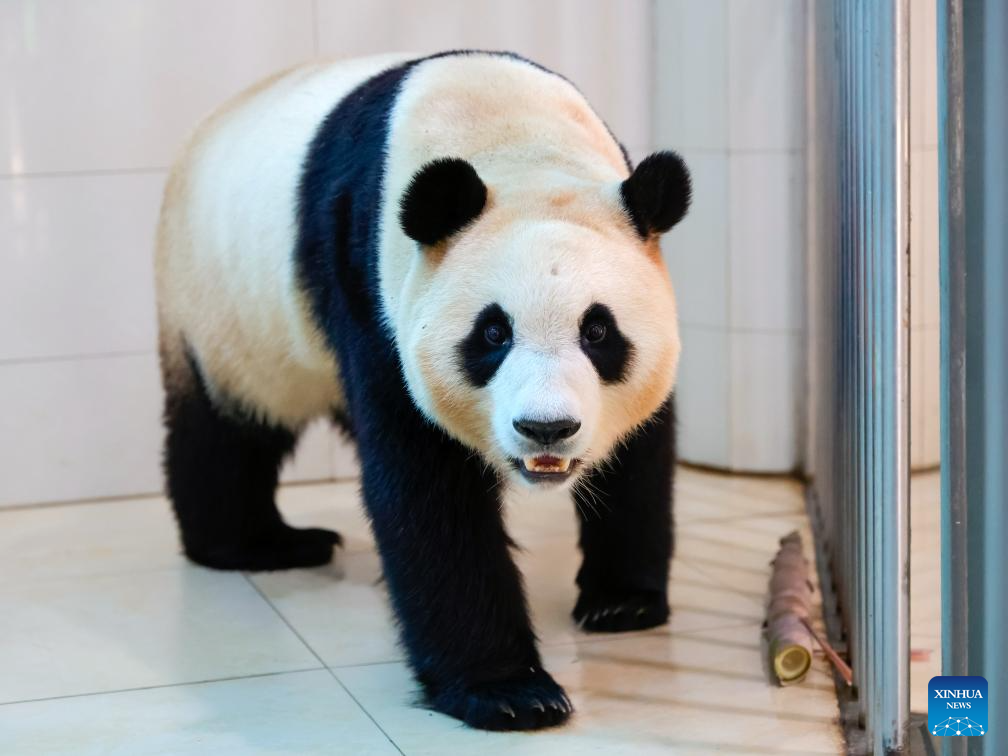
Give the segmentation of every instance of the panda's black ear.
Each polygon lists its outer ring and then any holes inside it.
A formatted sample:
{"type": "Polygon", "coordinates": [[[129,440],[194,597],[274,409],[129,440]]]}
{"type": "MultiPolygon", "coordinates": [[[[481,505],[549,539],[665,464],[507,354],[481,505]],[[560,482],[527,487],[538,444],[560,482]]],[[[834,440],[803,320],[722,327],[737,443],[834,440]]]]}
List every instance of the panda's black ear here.
{"type": "Polygon", "coordinates": [[[471,164],[461,158],[439,158],[423,166],[413,177],[401,199],[399,218],[401,226],[407,236],[424,245],[434,245],[462,228],[478,216],[484,208],[487,197],[486,187],[471,164]]]}
{"type": "Polygon", "coordinates": [[[633,224],[642,238],[668,231],[685,216],[691,201],[691,182],[689,172],[681,157],[676,152],[662,151],[646,157],[620,186],[620,193],[623,204],[633,224]]]}

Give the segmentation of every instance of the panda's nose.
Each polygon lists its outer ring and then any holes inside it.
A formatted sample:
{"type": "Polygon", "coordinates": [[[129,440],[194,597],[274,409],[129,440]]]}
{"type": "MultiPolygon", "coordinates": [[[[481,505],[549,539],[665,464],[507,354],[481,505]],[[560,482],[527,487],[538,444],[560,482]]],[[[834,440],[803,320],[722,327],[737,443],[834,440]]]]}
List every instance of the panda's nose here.
{"type": "Polygon", "coordinates": [[[561,418],[556,420],[544,421],[525,419],[517,419],[513,421],[513,428],[523,436],[544,446],[549,445],[572,436],[580,429],[582,423],[571,418],[561,418]]]}

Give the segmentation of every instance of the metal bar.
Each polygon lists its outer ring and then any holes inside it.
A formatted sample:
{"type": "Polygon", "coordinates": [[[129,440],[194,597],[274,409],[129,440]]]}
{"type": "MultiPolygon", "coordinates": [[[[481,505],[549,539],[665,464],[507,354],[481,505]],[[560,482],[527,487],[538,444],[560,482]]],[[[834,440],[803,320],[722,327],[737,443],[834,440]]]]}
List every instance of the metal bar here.
{"type": "Polygon", "coordinates": [[[908,327],[908,4],[907,0],[834,0],[809,6],[814,15],[816,84],[826,89],[812,100],[815,144],[816,189],[822,196],[810,218],[811,253],[827,260],[814,266],[823,314],[816,321],[819,348],[813,354],[827,363],[811,373],[820,377],[815,415],[818,436],[830,438],[817,443],[811,499],[826,517],[818,519],[823,552],[828,553],[833,583],[856,682],[856,695],[843,708],[846,723],[859,722],[863,730],[851,734],[850,747],[881,753],[900,750],[905,744],[909,696],[908,601],[908,327]]]}
{"type": "Polygon", "coordinates": [[[1008,753],[1008,734],[1004,731],[1008,718],[1008,656],[1005,652],[1004,632],[1008,622],[1008,601],[1006,597],[1004,551],[1008,530],[1005,508],[1008,503],[1008,479],[1005,474],[1008,452],[1008,307],[1005,300],[1008,289],[1008,238],[1005,215],[1008,204],[1008,104],[1005,97],[1008,86],[1008,10],[1003,0],[995,2],[985,2],[984,32],[983,157],[982,200],[984,204],[984,311],[982,321],[970,323],[984,332],[984,454],[985,561],[983,566],[984,588],[984,666],[991,696],[988,702],[991,740],[985,744],[988,753],[1008,753]]]}
{"type": "Polygon", "coordinates": [[[963,14],[962,0],[938,0],[938,94],[940,159],[939,164],[939,244],[941,387],[942,464],[941,468],[942,638],[943,675],[967,675],[967,619],[969,594],[961,588],[967,585],[966,434],[966,302],[965,215],[963,174],[964,162],[963,14]]]}
{"type": "Polygon", "coordinates": [[[901,748],[906,744],[906,729],[909,717],[910,650],[909,646],[910,558],[910,420],[909,283],[910,279],[909,112],[909,0],[893,0],[895,42],[892,63],[894,75],[889,83],[894,87],[892,100],[896,116],[891,123],[894,150],[891,167],[896,179],[892,187],[894,195],[888,205],[896,214],[891,262],[894,275],[892,287],[890,346],[895,359],[885,380],[893,392],[893,425],[889,426],[893,436],[889,449],[892,455],[889,480],[894,499],[892,508],[882,505],[889,518],[885,528],[885,535],[892,539],[884,541],[885,554],[882,605],[893,607],[894,621],[883,627],[884,649],[879,665],[888,671],[886,686],[893,694],[885,702],[884,721],[892,739],[885,744],[892,749],[901,748]]]}
{"type": "Polygon", "coordinates": [[[1001,0],[946,0],[939,5],[940,121],[941,174],[940,209],[940,257],[943,372],[942,376],[943,456],[942,524],[943,528],[942,592],[943,672],[949,675],[984,675],[988,680],[990,729],[985,737],[943,744],[947,753],[1006,753],[1008,745],[1004,724],[1008,719],[1008,659],[1003,645],[1008,612],[1005,594],[1005,541],[1008,536],[1006,463],[1008,459],[1008,312],[1004,293],[1008,290],[1008,238],[1004,217],[1008,204],[1008,107],[1004,94],[1008,85],[1008,9],[1001,0]]]}

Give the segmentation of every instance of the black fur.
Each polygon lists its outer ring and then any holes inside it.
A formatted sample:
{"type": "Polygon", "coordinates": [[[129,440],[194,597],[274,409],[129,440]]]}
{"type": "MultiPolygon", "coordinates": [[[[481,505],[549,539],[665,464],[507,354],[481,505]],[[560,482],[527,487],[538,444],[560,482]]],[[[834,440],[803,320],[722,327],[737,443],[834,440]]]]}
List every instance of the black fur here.
{"type": "Polygon", "coordinates": [[[621,196],[625,209],[638,233],[643,238],[666,232],[679,222],[687,212],[691,199],[691,182],[688,170],[680,156],[676,152],[664,151],[652,154],[644,159],[621,185],[621,196]]]}
{"type": "Polygon", "coordinates": [[[304,286],[312,295],[313,310],[338,358],[361,463],[363,495],[382,560],[386,580],[408,658],[430,706],[485,729],[533,729],[558,724],[573,710],[565,694],[543,669],[529,621],[521,579],[509,553],[511,544],[501,518],[498,480],[478,457],[424,418],[410,399],[396,349],[377,311],[378,220],[382,209],[381,180],[387,132],[387,115],[404,76],[413,64],[406,64],[363,83],[328,116],[310,148],[300,193],[299,273],[304,286]],[[348,229],[336,229],[334,207],[343,202],[349,209],[348,229]],[[348,269],[367,281],[360,292],[345,287],[348,269]]]}
{"type": "Polygon", "coordinates": [[[588,356],[603,382],[614,383],[622,380],[633,357],[633,345],[621,332],[610,309],[604,305],[596,303],[588,308],[582,317],[580,327],[581,334],[580,341],[582,351],[588,356]],[[587,338],[586,330],[592,325],[597,323],[605,326],[605,337],[595,344],[587,338]]]}
{"type": "Polygon", "coordinates": [[[184,390],[168,391],[164,416],[167,432],[164,461],[169,496],[172,500],[186,555],[197,564],[220,569],[263,570],[322,565],[330,561],[334,544],[341,543],[338,533],[321,529],[297,529],[286,525],[276,507],[274,497],[281,462],[294,449],[296,438],[290,431],[241,418],[238,407],[232,412],[221,411],[211,401],[194,363],[190,360],[190,375],[184,390]]]}
{"type": "Polygon", "coordinates": [[[504,311],[497,303],[485,307],[475,319],[470,333],[458,346],[459,359],[462,370],[473,385],[483,387],[490,381],[506,357],[512,345],[510,320],[504,311]],[[493,323],[506,330],[508,338],[503,344],[497,345],[488,342],[485,336],[485,329],[493,323]]]}
{"type": "Polygon", "coordinates": [[[670,398],[652,419],[618,449],[608,465],[589,473],[590,480],[577,485],[575,493],[581,533],[580,539],[583,561],[576,579],[580,594],[573,612],[574,619],[586,631],[615,632],[641,629],[663,624],[668,618],[667,586],[673,547],[672,501],[675,452],[674,400],[670,398]]]}
{"type": "Polygon", "coordinates": [[[400,222],[405,235],[424,245],[434,245],[462,229],[482,212],[487,198],[487,189],[471,164],[459,158],[439,158],[423,166],[413,177],[403,195],[400,205],[400,222]]]}

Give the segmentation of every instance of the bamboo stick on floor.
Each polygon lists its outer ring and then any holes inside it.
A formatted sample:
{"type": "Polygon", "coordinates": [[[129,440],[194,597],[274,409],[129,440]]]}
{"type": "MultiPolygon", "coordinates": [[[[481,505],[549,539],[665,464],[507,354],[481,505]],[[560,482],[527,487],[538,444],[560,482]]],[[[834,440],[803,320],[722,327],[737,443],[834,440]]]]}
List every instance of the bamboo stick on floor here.
{"type": "Polygon", "coordinates": [[[804,679],[810,669],[812,660],[813,639],[805,623],[810,621],[813,590],[809,577],[809,564],[803,553],[800,533],[794,531],[780,540],[780,548],[772,563],[773,569],[769,585],[769,601],[766,621],[764,625],[772,668],[781,685],[795,684],[804,679]]]}

